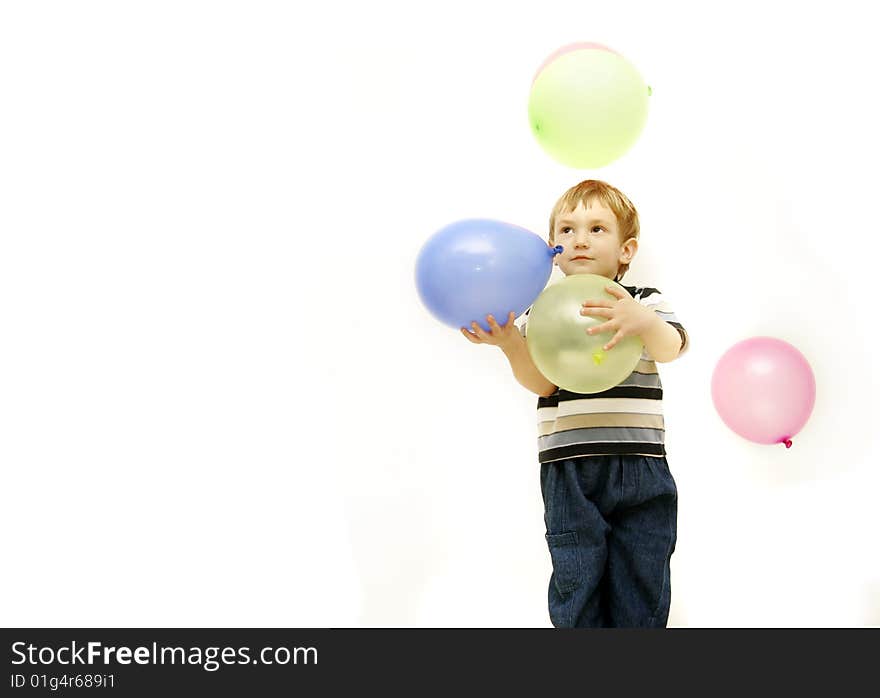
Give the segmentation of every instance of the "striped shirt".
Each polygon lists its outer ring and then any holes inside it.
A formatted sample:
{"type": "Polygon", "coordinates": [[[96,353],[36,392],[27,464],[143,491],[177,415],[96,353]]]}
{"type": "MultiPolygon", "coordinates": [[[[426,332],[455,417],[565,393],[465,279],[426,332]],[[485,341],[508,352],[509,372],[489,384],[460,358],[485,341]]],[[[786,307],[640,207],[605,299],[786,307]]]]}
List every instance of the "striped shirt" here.
{"type": "MultiPolygon", "coordinates": [[[[539,397],[537,407],[539,463],[593,455],[616,454],[630,454],[654,456],[665,456],[664,436],[665,432],[662,405],[662,385],[656,364],[645,348],[633,372],[622,382],[609,390],[592,394],[581,394],[559,389],[548,397],[539,397]]],[[[682,339],[682,353],[688,348],[688,335],[662,294],[656,288],[624,287],[636,301],[653,310],[660,317],[678,330],[682,339]]],[[[526,323],[522,323],[521,332],[525,335],[526,323]]]]}

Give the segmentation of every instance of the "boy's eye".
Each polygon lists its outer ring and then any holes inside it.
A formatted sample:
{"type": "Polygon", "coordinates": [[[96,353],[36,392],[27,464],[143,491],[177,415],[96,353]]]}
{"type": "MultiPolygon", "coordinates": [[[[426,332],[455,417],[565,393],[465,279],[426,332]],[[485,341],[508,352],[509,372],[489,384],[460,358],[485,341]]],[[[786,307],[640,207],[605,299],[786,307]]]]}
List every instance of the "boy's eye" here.
{"type": "MultiPolygon", "coordinates": [[[[568,234],[572,232],[572,227],[566,226],[562,228],[558,231],[562,234],[568,234]]],[[[604,231],[604,227],[596,225],[591,228],[591,232],[604,231]]]]}

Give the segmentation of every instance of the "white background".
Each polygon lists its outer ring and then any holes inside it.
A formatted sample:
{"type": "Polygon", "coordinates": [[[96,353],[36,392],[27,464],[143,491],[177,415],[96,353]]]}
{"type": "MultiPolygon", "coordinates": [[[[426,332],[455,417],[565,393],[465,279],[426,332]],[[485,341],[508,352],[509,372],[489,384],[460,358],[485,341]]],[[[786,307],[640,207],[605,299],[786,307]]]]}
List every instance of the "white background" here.
{"type": "Polygon", "coordinates": [[[6,2],[0,10],[0,346],[0,624],[12,626],[550,626],[545,598],[550,571],[536,461],[535,398],[518,385],[497,348],[475,346],[428,315],[416,295],[413,264],[423,242],[445,224],[470,216],[501,219],[544,235],[551,207],[567,188],[588,177],[605,179],[627,193],[641,213],[643,244],[625,283],[656,286],[668,296],[691,336],[692,348],[680,361],[659,366],[664,383],[668,458],[681,495],[670,626],[880,625],[876,340],[878,45],[865,3],[483,2],[403,3],[151,2],[6,2]],[[631,152],[601,171],[577,171],[552,161],[531,137],[525,109],[532,75],[548,54],[572,41],[598,41],[629,57],[653,89],[647,126],[631,152]],[[723,426],[710,401],[710,374],[722,353],[740,339],[765,333],[791,342],[809,358],[818,384],[813,418],[789,449],[747,443],[723,426]]]}

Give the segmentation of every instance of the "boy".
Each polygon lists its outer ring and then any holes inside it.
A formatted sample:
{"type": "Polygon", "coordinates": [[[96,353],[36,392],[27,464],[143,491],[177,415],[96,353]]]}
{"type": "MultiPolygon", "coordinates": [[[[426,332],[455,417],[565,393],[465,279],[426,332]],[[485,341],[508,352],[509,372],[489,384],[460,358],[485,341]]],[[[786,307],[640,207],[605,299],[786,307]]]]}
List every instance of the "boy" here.
{"type": "MultiPolygon", "coordinates": [[[[614,300],[585,300],[580,314],[606,320],[588,332],[615,332],[605,349],[610,351],[624,336],[639,335],[646,346],[636,370],[618,386],[597,394],[577,394],[556,387],[537,370],[525,344],[525,329],[517,331],[512,311],[503,327],[488,315],[490,333],[475,323],[461,331],[473,343],[498,345],[509,361],[517,381],[538,396],[539,456],[546,536],[553,568],[548,589],[549,614],[554,627],[666,627],[670,601],[670,560],[676,544],[677,489],[665,458],[661,384],[655,362],[671,362],[686,349],[689,337],[657,289],[625,287],[627,294],[608,284],[614,300]]],[[[564,274],[595,273],[618,282],[627,270],[638,249],[639,221],[635,208],[624,194],[604,182],[587,179],[568,190],[557,202],[550,217],[549,245],[564,247],[554,260],[564,274]]]]}

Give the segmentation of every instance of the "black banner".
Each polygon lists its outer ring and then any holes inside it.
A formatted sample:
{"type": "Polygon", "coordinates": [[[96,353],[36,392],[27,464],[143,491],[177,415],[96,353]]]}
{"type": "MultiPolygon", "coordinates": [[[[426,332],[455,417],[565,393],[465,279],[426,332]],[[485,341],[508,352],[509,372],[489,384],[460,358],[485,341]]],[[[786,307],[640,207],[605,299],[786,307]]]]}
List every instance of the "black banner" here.
{"type": "Polygon", "coordinates": [[[705,696],[725,689],[790,691],[796,685],[854,696],[869,687],[880,634],[874,629],[793,630],[706,630],[684,629],[652,630],[374,629],[2,629],[7,674],[2,679],[3,695],[74,694],[81,696],[202,695],[222,694],[257,695],[307,691],[309,695],[336,695],[353,690],[410,695],[429,690],[460,693],[536,690],[608,690],[624,694],[645,690],[679,690],[686,685],[695,686],[705,696]]]}

